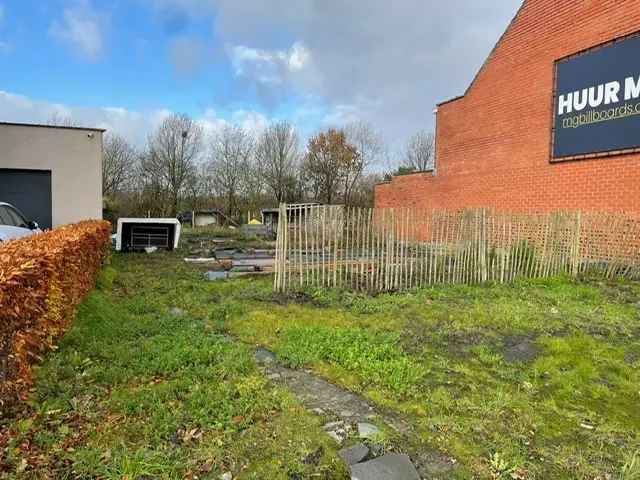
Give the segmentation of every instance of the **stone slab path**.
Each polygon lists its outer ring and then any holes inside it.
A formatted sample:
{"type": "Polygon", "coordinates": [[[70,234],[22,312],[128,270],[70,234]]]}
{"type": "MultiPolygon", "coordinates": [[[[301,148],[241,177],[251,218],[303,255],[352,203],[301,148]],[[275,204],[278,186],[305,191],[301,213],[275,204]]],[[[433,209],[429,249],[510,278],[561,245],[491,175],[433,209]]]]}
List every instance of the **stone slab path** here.
{"type": "Polygon", "coordinates": [[[293,392],[306,408],[330,420],[324,427],[325,431],[341,445],[346,438],[357,436],[372,445],[357,444],[367,449],[366,453],[361,447],[355,457],[360,456],[359,461],[351,464],[343,457],[356,452],[344,452],[352,447],[346,448],[340,453],[351,468],[352,479],[364,480],[385,479],[407,479],[420,478],[433,480],[449,478],[456,467],[455,460],[428,448],[417,450],[414,446],[419,437],[411,423],[397,414],[379,409],[360,396],[345,390],[315,375],[309,370],[290,369],[278,363],[276,356],[270,351],[260,348],[255,351],[255,360],[270,380],[284,385],[293,392]],[[385,452],[383,446],[375,444],[375,438],[379,431],[377,425],[384,425],[393,430],[404,440],[401,448],[403,456],[394,452],[385,452]],[[417,471],[416,476],[407,476],[413,468],[417,471]]]}

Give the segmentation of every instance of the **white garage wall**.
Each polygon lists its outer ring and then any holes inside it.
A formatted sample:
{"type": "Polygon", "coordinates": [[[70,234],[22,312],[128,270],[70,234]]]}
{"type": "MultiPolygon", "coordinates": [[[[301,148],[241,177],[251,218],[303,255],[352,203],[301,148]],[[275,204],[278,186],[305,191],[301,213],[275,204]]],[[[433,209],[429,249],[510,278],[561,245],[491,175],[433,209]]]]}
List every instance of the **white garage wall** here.
{"type": "Polygon", "coordinates": [[[102,144],[103,132],[98,130],[58,127],[48,127],[0,123],[0,168],[51,170],[52,196],[52,222],[54,226],[77,222],[81,220],[102,218],[102,144]]]}

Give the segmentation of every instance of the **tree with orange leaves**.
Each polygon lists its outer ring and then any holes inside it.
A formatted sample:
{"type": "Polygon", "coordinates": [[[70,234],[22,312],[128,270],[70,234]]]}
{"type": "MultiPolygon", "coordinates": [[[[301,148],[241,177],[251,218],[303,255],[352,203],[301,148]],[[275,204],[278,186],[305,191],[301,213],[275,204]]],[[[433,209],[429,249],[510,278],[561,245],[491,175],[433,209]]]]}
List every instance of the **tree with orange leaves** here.
{"type": "Polygon", "coordinates": [[[309,140],[303,171],[306,180],[315,198],[327,204],[331,204],[338,199],[345,175],[352,171],[360,160],[360,155],[355,147],[348,143],[344,130],[330,129],[325,132],[320,132],[309,140]]]}

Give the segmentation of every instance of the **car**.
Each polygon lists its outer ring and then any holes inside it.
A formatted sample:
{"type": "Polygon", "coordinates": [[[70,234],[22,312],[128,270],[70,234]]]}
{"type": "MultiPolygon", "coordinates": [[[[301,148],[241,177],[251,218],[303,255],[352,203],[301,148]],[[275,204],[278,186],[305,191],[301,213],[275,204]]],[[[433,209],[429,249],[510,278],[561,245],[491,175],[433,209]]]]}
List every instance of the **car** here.
{"type": "Polygon", "coordinates": [[[0,242],[21,238],[42,232],[37,223],[33,221],[28,221],[20,211],[9,203],[0,202],[0,242]]]}

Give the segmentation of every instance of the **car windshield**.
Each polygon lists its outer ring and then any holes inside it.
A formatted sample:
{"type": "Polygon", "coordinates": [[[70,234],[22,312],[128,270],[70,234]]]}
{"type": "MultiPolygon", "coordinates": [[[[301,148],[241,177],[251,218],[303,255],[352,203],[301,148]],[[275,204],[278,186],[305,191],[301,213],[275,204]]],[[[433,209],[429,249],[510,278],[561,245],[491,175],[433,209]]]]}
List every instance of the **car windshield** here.
{"type": "Polygon", "coordinates": [[[4,205],[0,207],[0,224],[19,227],[24,228],[28,228],[26,220],[14,209],[8,206],[4,205]]]}

